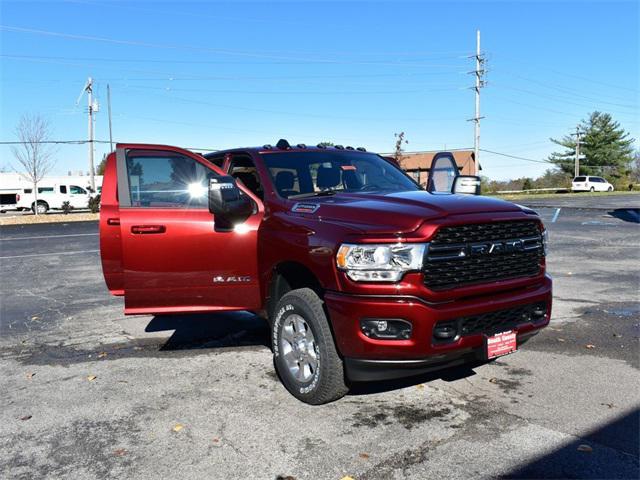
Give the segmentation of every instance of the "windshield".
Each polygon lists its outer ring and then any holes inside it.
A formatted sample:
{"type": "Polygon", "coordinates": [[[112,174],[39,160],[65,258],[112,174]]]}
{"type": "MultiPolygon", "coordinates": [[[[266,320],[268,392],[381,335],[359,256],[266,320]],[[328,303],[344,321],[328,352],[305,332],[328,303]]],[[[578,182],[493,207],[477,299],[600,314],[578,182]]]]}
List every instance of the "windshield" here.
{"type": "Polygon", "coordinates": [[[261,155],[269,171],[274,184],[279,195],[285,198],[299,198],[310,196],[330,195],[340,192],[359,192],[370,193],[410,191],[421,189],[407,177],[401,170],[389,162],[374,154],[361,152],[345,152],[330,150],[331,151],[285,152],[266,152],[261,155]]]}

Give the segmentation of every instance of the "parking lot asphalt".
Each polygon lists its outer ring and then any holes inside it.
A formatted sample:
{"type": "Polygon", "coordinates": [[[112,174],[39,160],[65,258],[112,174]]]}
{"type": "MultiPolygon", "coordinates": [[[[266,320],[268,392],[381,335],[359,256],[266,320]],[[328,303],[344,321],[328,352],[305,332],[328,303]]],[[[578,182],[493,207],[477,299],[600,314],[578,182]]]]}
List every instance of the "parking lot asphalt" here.
{"type": "MultiPolygon", "coordinates": [[[[604,210],[627,209],[640,209],[640,194],[613,194],[601,195],[585,192],[582,193],[558,195],[550,197],[534,198],[530,197],[523,201],[527,206],[536,207],[559,207],[583,209],[599,209],[604,210]]],[[[512,201],[519,203],[517,199],[512,201]]]]}
{"type": "Polygon", "coordinates": [[[639,306],[640,226],[637,207],[623,199],[604,209],[594,210],[554,206],[536,206],[550,233],[549,271],[554,278],[554,310],[550,326],[513,355],[474,369],[457,369],[396,382],[360,385],[341,401],[316,408],[301,403],[288,394],[274,375],[265,322],[247,313],[151,317],[124,317],[122,299],[109,296],[101,275],[96,222],[0,227],[0,460],[2,478],[143,478],[340,479],[348,475],[356,479],[495,478],[639,478],[640,385],[639,364],[640,311],[639,306]]]}

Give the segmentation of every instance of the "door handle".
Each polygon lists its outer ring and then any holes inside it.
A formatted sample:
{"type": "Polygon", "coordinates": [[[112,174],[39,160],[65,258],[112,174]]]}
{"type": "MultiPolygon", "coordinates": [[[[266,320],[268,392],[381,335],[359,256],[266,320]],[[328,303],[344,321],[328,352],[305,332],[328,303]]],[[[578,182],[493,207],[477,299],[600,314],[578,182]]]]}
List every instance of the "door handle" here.
{"type": "Polygon", "coordinates": [[[113,226],[117,226],[120,225],[120,219],[118,218],[108,218],[107,221],[107,225],[113,226]]]}
{"type": "Polygon", "coordinates": [[[131,232],[134,234],[160,234],[166,232],[166,227],[163,225],[137,225],[131,227],[131,232]]]}

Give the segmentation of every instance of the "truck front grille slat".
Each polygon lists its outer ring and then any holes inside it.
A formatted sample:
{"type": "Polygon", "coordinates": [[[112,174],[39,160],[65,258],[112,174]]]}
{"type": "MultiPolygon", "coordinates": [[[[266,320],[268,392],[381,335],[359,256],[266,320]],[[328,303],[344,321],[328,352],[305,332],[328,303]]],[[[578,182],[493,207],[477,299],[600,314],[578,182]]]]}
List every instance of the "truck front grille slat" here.
{"type": "Polygon", "coordinates": [[[462,286],[539,275],[543,253],[541,232],[536,221],[513,221],[445,227],[439,229],[432,240],[426,255],[423,269],[425,285],[434,290],[444,290],[462,286]]]}
{"type": "Polygon", "coordinates": [[[532,323],[536,324],[545,320],[547,313],[547,307],[546,303],[538,302],[476,315],[438,322],[434,327],[434,332],[445,329],[456,334],[451,334],[450,338],[446,339],[439,338],[434,335],[434,342],[439,343],[454,341],[457,338],[465,336],[481,334],[490,335],[514,329],[523,324],[532,323]]]}

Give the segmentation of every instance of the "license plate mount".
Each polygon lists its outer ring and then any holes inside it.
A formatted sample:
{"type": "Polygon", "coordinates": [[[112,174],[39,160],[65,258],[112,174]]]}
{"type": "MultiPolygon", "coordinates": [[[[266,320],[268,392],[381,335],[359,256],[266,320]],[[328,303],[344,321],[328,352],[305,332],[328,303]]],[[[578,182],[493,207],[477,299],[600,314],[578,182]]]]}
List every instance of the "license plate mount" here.
{"type": "Polygon", "coordinates": [[[484,346],[485,356],[487,360],[510,354],[517,351],[517,333],[511,330],[491,335],[484,335],[484,346]]]}

